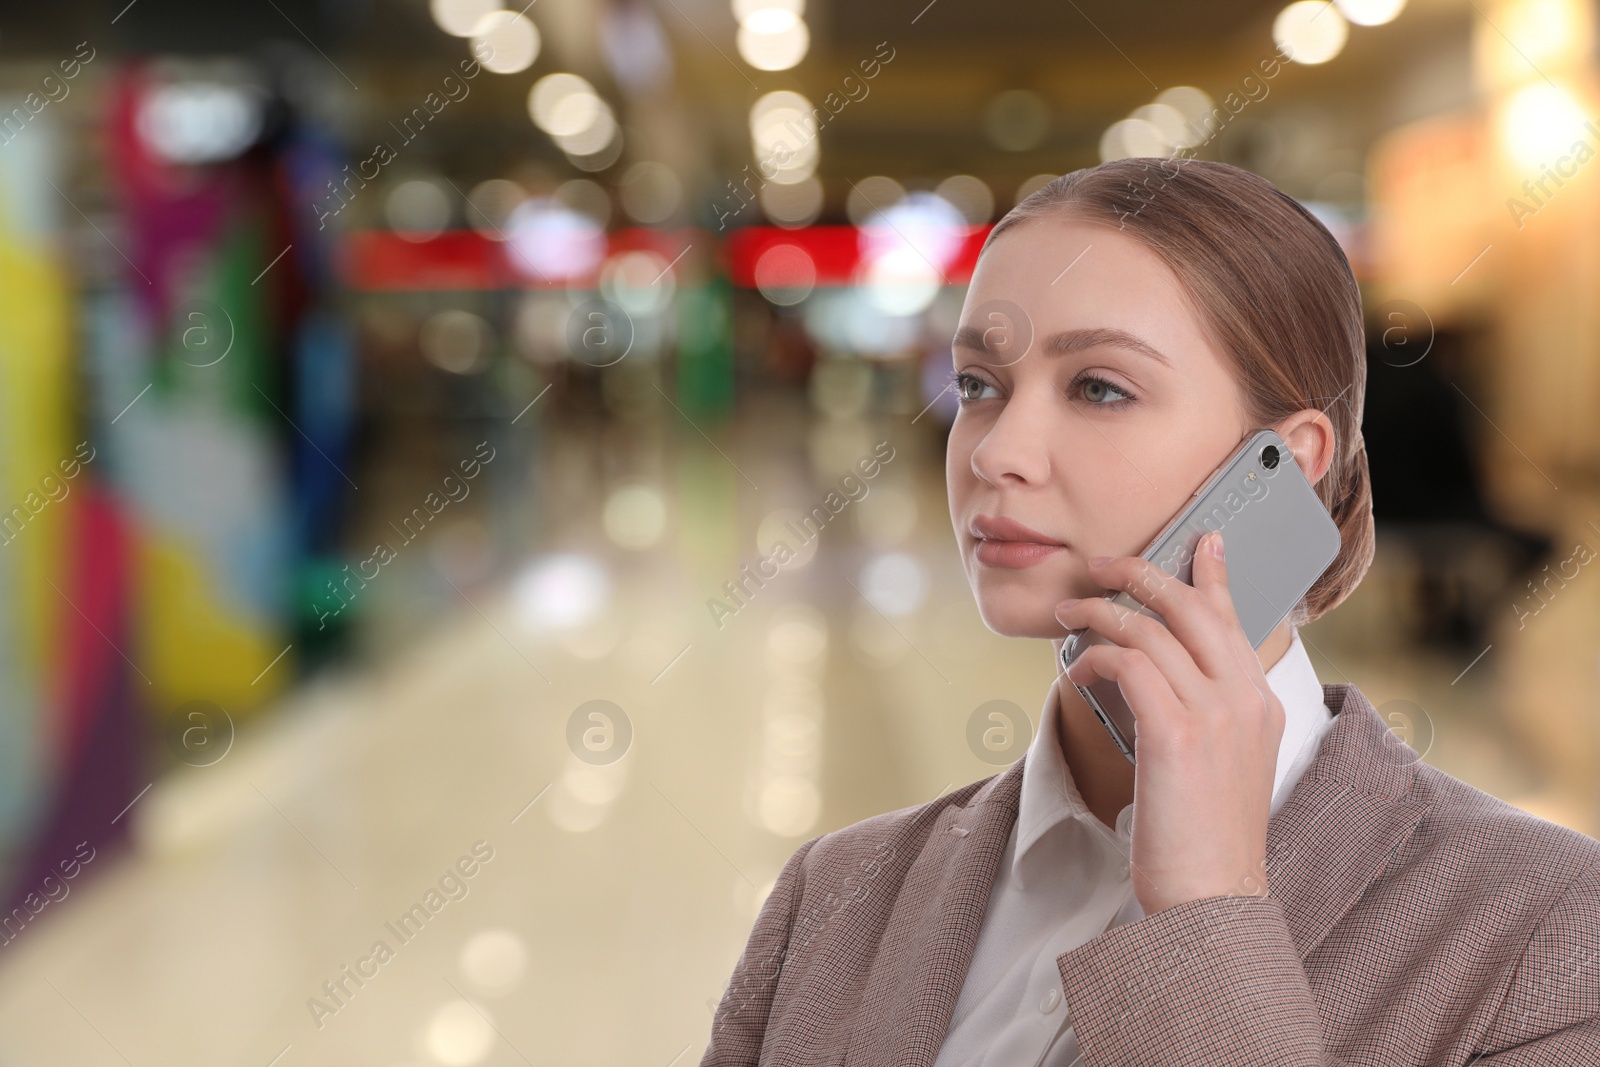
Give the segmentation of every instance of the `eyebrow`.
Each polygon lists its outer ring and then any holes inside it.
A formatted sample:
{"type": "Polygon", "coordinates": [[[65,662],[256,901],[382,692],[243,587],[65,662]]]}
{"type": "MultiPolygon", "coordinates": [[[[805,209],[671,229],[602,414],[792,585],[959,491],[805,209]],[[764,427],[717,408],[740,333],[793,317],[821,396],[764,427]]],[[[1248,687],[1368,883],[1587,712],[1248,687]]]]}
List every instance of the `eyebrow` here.
{"type": "MultiPolygon", "coordinates": [[[[1117,328],[1102,327],[1077,329],[1058,332],[1045,339],[1040,348],[1048,354],[1065,354],[1080,350],[1103,346],[1116,347],[1141,354],[1171,368],[1171,360],[1161,352],[1134,334],[1117,328]]],[[[985,330],[975,326],[962,326],[956,330],[952,342],[953,348],[964,348],[982,352],[990,350],[984,341],[985,330]]]]}

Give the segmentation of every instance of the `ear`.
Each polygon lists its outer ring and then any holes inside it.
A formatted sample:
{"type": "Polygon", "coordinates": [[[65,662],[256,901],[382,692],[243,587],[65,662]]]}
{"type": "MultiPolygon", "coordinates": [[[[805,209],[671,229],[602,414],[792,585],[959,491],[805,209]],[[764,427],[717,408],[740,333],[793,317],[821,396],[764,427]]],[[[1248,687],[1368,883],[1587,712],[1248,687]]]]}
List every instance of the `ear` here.
{"type": "Polygon", "coordinates": [[[1300,410],[1280,421],[1274,428],[1294,453],[1295,460],[1309,482],[1315,485],[1331,466],[1334,456],[1336,437],[1331,421],[1324,412],[1318,409],[1309,408],[1300,410]]]}

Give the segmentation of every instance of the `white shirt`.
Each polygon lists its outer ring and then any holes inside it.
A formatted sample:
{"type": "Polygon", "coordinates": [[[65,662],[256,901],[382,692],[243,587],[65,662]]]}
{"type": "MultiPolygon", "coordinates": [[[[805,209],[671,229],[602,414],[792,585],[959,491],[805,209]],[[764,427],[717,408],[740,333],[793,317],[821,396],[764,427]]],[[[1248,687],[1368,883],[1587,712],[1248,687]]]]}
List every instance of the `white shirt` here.
{"type": "MultiPolygon", "coordinates": [[[[1114,836],[1083,803],[1062,754],[1058,731],[1060,676],[1050,690],[1024,765],[1017,818],[1000,864],[971,964],[935,1067],[1068,1067],[1082,1060],[1067,1008],[1063,1006],[1057,958],[1109,929],[1145,917],[1128,874],[1133,803],[1119,812],[1114,836]]],[[[1290,647],[1264,675],[1285,710],[1285,726],[1276,766],[1271,812],[1276,813],[1312,760],[1334,719],[1296,628],[1290,647]]]]}

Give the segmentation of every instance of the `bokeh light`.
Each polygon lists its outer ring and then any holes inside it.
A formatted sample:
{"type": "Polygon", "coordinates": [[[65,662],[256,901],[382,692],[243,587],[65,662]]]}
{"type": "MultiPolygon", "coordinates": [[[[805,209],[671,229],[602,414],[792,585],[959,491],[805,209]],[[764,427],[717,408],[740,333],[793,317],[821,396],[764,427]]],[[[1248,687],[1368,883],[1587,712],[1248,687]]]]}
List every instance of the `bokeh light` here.
{"type": "Polygon", "coordinates": [[[439,182],[429,179],[413,179],[397,184],[385,199],[385,213],[389,226],[406,240],[416,242],[428,241],[441,234],[450,221],[451,207],[449,196],[439,182]]]}
{"type": "Polygon", "coordinates": [[[536,126],[553,137],[569,137],[581,134],[597,124],[605,108],[604,103],[587,80],[576,74],[560,72],[546,75],[535,82],[529,92],[527,108],[536,126]]]}
{"type": "Polygon", "coordinates": [[[817,123],[811,102],[801,94],[788,90],[777,90],[763,95],[751,107],[749,122],[754,154],[761,177],[780,183],[800,182],[811,176],[816,168],[820,155],[817,123]]]}
{"type": "Polygon", "coordinates": [[[731,8],[737,21],[742,23],[753,14],[764,9],[778,9],[786,11],[800,18],[805,14],[805,0],[731,0],[731,8]]]}
{"type": "Polygon", "coordinates": [[[604,506],[602,522],[608,538],[619,547],[634,551],[643,551],[656,545],[662,537],[666,523],[666,504],[659,490],[649,485],[632,485],[619,488],[607,498],[604,506]]]}
{"type": "Polygon", "coordinates": [[[1053,181],[1060,175],[1049,173],[1039,173],[1031,176],[1020,183],[1013,197],[1013,203],[1019,203],[1034,192],[1053,181]]]}
{"type": "Polygon", "coordinates": [[[1532,172],[1549,165],[1584,137],[1586,123],[1589,119],[1578,100],[1567,90],[1539,81],[1518,90],[1506,103],[1499,122],[1501,140],[1520,168],[1532,172]]]}
{"type": "Polygon", "coordinates": [[[810,34],[805,21],[786,7],[764,6],[754,10],[741,21],[736,37],[736,47],[741,57],[752,66],[762,71],[781,71],[791,69],[804,58],[810,43],[810,34]]]}
{"type": "Polygon", "coordinates": [[[762,186],[758,194],[762,210],[771,222],[783,228],[800,228],[810,225],[820,217],[824,204],[824,189],[821,182],[814,175],[796,182],[788,183],[773,181],[762,186]]]}
{"type": "Polygon", "coordinates": [[[484,17],[503,7],[499,0],[429,0],[429,11],[436,25],[446,33],[460,37],[469,37],[474,34],[484,17]]]}
{"type": "Polygon", "coordinates": [[[438,1007],[429,1020],[425,1029],[425,1046],[430,1056],[446,1067],[471,1067],[487,1058],[497,1038],[484,1007],[461,1000],[452,1000],[438,1007]]]}
{"type": "Polygon", "coordinates": [[[527,968],[529,954],[524,939],[515,931],[503,927],[478,931],[463,945],[458,958],[458,967],[469,982],[488,992],[503,993],[515,987],[521,980],[527,968]]]}
{"type": "Polygon", "coordinates": [[[1385,24],[1395,19],[1406,6],[1406,0],[1333,0],[1340,12],[1350,23],[1363,26],[1376,26],[1385,24]]]}
{"type": "Polygon", "coordinates": [[[1049,131],[1052,113],[1043,98],[1031,90],[1013,89],[997,94],[986,106],[984,114],[984,127],[991,141],[997,146],[1008,151],[1027,151],[1039,146],[1049,131]]]}
{"type": "Polygon", "coordinates": [[[504,179],[488,179],[473,187],[468,195],[465,213],[466,221],[483,236],[496,241],[506,241],[506,228],[514,210],[529,198],[525,189],[517,183],[504,179]]]}
{"type": "Polygon", "coordinates": [[[620,253],[607,260],[601,271],[600,286],[601,294],[620,307],[635,320],[662,314],[671,303],[676,289],[676,274],[668,259],[657,252],[646,250],[635,250],[620,253]]]}
{"type": "Polygon", "coordinates": [[[481,61],[483,68],[499,74],[514,74],[531,67],[540,52],[541,40],[537,27],[526,15],[511,11],[494,11],[484,16],[474,27],[472,39],[475,46],[474,53],[483,57],[481,61]]]}
{"type": "Polygon", "coordinates": [[[881,175],[873,175],[851,183],[846,203],[846,214],[851,223],[859,227],[865,225],[868,219],[898,204],[907,195],[904,186],[892,178],[881,175]]]}
{"type": "Polygon", "coordinates": [[[214,82],[198,81],[162,85],[153,89],[142,101],[136,120],[140,136],[156,154],[176,163],[193,164],[212,163],[236,157],[253,143],[263,127],[262,107],[258,94],[247,87],[214,82]]]}
{"type": "Polygon", "coordinates": [[[904,552],[886,552],[872,558],[863,569],[860,578],[862,593],[873,606],[890,616],[904,616],[916,611],[922,604],[926,596],[928,583],[926,570],[916,558],[904,552]]]}
{"type": "Polygon", "coordinates": [[[791,306],[804,300],[814,288],[817,276],[815,264],[810,254],[800,247],[789,244],[776,244],[765,250],[756,262],[754,273],[757,288],[768,301],[781,306],[791,306]]]}
{"type": "Polygon", "coordinates": [[[1145,118],[1126,118],[1113,123],[1102,136],[1099,147],[1102,162],[1131,157],[1165,157],[1171,154],[1172,145],[1164,136],[1162,130],[1145,118]]]}
{"type": "Polygon", "coordinates": [[[1323,63],[1335,57],[1343,49],[1348,37],[1348,23],[1335,6],[1325,0],[1297,0],[1281,10],[1274,20],[1272,33],[1274,41],[1291,62],[1312,65],[1323,63]]]}
{"type": "Polygon", "coordinates": [[[571,209],[552,198],[529,198],[515,208],[508,219],[506,231],[511,252],[508,258],[512,266],[520,272],[545,280],[570,279],[585,276],[598,267],[605,253],[604,229],[589,216],[571,209]]]}
{"type": "Polygon", "coordinates": [[[536,559],[515,578],[511,587],[511,601],[524,625],[536,631],[574,628],[597,617],[609,602],[611,591],[610,577],[603,565],[589,556],[573,553],[558,553],[536,559]]]}
{"type": "Polygon", "coordinates": [[[681,180],[670,168],[658,162],[646,160],[634,164],[623,173],[619,185],[623,210],[635,221],[646,224],[658,224],[668,221],[680,210],[683,198],[683,188],[681,180]]]}
{"type": "Polygon", "coordinates": [[[487,366],[494,339],[494,329],[480,316],[460,309],[448,309],[436,313],[424,321],[418,335],[419,349],[428,361],[439,368],[455,374],[472,374],[487,366]]]}
{"type": "Polygon", "coordinates": [[[977,226],[988,223],[994,215],[995,201],[992,189],[982,180],[969,174],[956,174],[946,178],[937,185],[934,192],[957,209],[969,225],[977,226]]]}

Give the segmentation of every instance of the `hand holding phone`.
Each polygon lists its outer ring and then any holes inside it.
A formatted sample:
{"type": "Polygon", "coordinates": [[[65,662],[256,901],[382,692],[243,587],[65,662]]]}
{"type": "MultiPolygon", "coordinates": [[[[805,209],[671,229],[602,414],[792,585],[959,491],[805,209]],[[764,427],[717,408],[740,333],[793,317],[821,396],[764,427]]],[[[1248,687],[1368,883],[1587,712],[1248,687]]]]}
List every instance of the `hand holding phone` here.
{"type": "Polygon", "coordinates": [[[1132,762],[1137,725],[1138,757],[1134,777],[1134,819],[1128,867],[1135,894],[1147,916],[1186,902],[1219,896],[1267,894],[1265,850],[1270,801],[1286,713],[1267,683],[1256,649],[1338,553],[1338,532],[1278,435],[1263,430],[1217,471],[1142,556],[1103,557],[1089,562],[1091,577],[1119,594],[1065,602],[1056,611],[1062,624],[1081,633],[1062,651],[1069,677],[1132,762]],[[1226,556],[1211,552],[1226,540],[1226,556]]]}
{"type": "MultiPolygon", "coordinates": [[[[1233,608],[1252,649],[1258,647],[1337,557],[1341,541],[1339,531],[1282,438],[1270,428],[1255,433],[1202,484],[1162,531],[1147,545],[1142,557],[1160,569],[1143,584],[1168,578],[1190,584],[1197,541],[1209,530],[1223,530],[1228,548],[1228,579],[1233,608]]],[[[1130,763],[1136,760],[1135,715],[1117,684],[1107,678],[1076,687],[1130,763]]],[[[1090,647],[1112,643],[1106,635],[1090,630],[1072,634],[1062,647],[1060,661],[1064,672],[1090,647]]],[[[1119,614],[1140,614],[1161,621],[1161,616],[1136,596],[1124,590],[1109,598],[1119,614]]]]}

